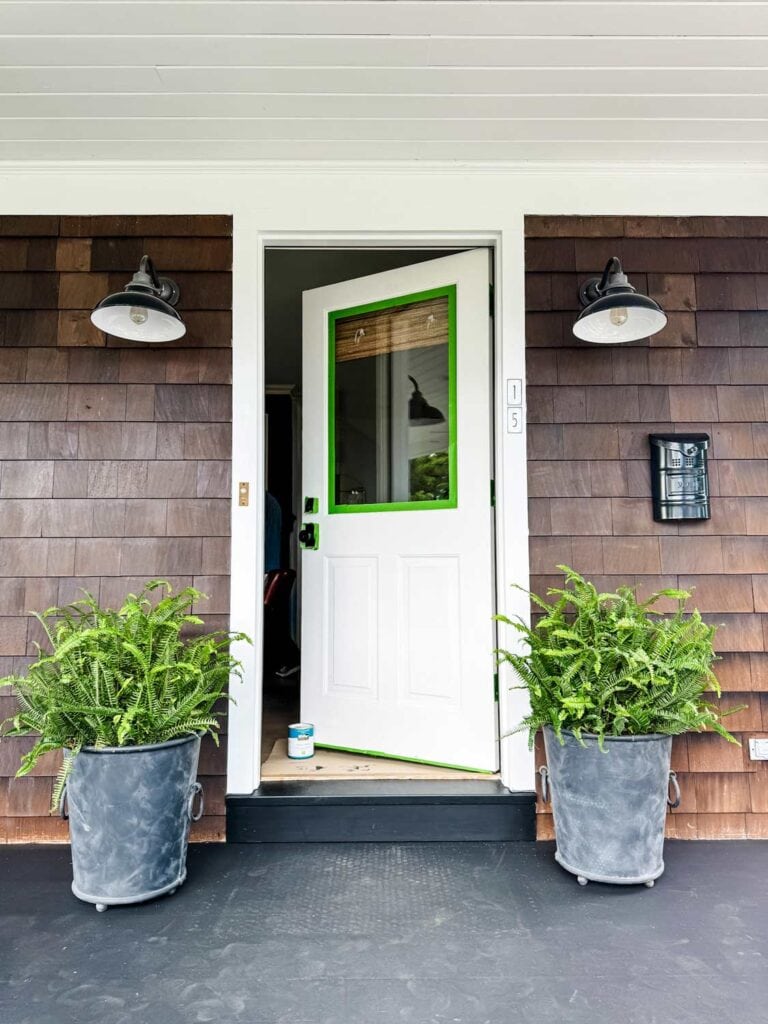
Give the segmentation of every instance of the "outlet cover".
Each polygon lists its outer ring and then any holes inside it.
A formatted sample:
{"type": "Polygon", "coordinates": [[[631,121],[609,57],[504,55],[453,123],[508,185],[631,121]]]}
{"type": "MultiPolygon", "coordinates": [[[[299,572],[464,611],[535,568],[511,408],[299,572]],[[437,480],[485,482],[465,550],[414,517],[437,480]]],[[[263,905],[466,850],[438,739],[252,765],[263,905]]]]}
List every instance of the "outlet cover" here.
{"type": "Polygon", "coordinates": [[[750,759],[755,760],[768,760],[768,738],[750,738],[749,743],[749,747],[750,759]]]}

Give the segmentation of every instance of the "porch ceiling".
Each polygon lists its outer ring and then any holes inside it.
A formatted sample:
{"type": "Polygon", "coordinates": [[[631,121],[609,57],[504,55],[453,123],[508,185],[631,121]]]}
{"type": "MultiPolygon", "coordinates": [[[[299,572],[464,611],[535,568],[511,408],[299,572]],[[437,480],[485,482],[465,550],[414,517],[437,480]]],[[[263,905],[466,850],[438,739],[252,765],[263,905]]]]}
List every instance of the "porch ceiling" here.
{"type": "Polygon", "coordinates": [[[577,0],[415,0],[275,0],[85,0],[0,0],[0,159],[210,160],[215,159],[411,159],[762,162],[768,159],[768,3],[577,0]]]}

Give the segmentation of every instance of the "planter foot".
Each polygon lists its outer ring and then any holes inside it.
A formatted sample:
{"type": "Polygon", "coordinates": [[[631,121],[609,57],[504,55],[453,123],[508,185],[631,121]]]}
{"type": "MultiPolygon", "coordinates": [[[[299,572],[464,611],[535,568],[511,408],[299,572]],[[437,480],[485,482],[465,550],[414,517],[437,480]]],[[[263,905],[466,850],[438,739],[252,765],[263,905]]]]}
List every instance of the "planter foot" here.
{"type": "Polygon", "coordinates": [[[162,888],[130,896],[99,896],[91,895],[80,890],[74,880],[72,884],[72,891],[77,898],[85,902],[95,905],[99,912],[103,912],[111,906],[130,905],[141,903],[176,892],[186,879],[186,868],[182,868],[181,877],[175,876],[172,881],[162,888]]]}
{"type": "Polygon", "coordinates": [[[651,879],[644,882],[645,887],[649,888],[653,888],[655,883],[655,880],[651,879]]]}
{"type": "Polygon", "coordinates": [[[577,875],[577,881],[580,886],[586,886],[588,883],[588,879],[583,876],[579,875],[578,877],[577,875]]]}

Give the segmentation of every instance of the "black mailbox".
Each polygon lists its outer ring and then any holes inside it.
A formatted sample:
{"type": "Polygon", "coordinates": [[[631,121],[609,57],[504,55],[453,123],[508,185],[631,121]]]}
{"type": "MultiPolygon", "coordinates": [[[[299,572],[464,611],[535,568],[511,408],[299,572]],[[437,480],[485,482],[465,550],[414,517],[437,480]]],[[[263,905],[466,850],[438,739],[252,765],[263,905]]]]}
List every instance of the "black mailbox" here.
{"type": "Polygon", "coordinates": [[[705,520],[710,518],[709,488],[707,466],[707,452],[710,440],[708,434],[649,434],[651,450],[651,476],[654,520],[660,522],[674,520],[705,520]]]}

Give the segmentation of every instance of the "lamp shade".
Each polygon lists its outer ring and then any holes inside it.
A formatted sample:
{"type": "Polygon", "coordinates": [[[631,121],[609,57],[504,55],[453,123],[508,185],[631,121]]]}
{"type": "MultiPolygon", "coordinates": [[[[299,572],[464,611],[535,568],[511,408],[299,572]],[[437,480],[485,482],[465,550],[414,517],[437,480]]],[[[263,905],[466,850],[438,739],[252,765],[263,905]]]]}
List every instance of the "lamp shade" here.
{"type": "Polygon", "coordinates": [[[600,344],[612,344],[623,343],[644,339],[662,330],[668,321],[666,315],[656,302],[648,297],[635,293],[613,293],[599,298],[583,310],[573,327],[574,335],[584,341],[600,344]]]}
{"type": "Polygon", "coordinates": [[[101,301],[91,314],[91,321],[101,330],[116,337],[143,342],[166,342],[175,340],[184,336],[186,328],[178,312],[168,303],[156,296],[139,292],[124,291],[110,295],[101,301]]]}
{"type": "Polygon", "coordinates": [[[585,282],[579,290],[579,297],[584,308],[573,327],[574,336],[584,341],[600,344],[619,344],[645,339],[663,329],[667,322],[666,314],[654,300],[637,292],[624,273],[619,257],[612,257],[607,263],[601,278],[593,278],[585,282]]]}
{"type": "Polygon", "coordinates": [[[173,341],[184,336],[186,329],[184,322],[174,307],[179,297],[179,287],[169,278],[159,277],[150,258],[145,255],[131,281],[122,292],[112,294],[100,301],[91,314],[91,320],[95,326],[110,335],[139,342],[158,343],[173,341]]]}
{"type": "Polygon", "coordinates": [[[409,380],[413,383],[414,389],[409,400],[409,423],[413,426],[427,426],[446,421],[442,412],[429,404],[419,388],[415,379],[409,375],[409,380]]]}

